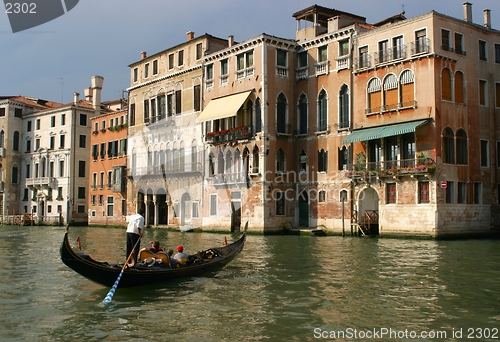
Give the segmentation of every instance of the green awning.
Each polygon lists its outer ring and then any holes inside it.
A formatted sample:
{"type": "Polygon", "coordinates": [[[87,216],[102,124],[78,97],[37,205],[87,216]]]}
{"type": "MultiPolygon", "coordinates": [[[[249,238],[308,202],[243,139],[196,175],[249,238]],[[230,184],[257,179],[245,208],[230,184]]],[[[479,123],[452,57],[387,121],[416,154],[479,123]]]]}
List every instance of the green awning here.
{"type": "Polygon", "coordinates": [[[372,140],[392,136],[400,135],[408,133],[415,132],[416,128],[428,122],[427,118],[426,120],[422,120],[410,122],[395,124],[363,129],[355,130],[341,142],[344,145],[356,142],[372,140]]]}

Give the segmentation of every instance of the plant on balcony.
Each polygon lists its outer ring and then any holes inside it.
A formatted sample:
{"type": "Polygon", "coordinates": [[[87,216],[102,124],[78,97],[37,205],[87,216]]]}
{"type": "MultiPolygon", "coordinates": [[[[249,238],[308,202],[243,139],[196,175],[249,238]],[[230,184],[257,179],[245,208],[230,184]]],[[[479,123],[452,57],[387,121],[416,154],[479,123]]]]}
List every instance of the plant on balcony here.
{"type": "Polygon", "coordinates": [[[230,130],[222,130],[218,132],[222,135],[226,135],[229,131],[230,130]]]}
{"type": "Polygon", "coordinates": [[[216,132],[208,132],[207,135],[207,137],[214,137],[216,134],[216,132]]]}
{"type": "Polygon", "coordinates": [[[241,134],[243,138],[244,136],[246,138],[250,136],[250,132],[244,132],[241,134]]]}
{"type": "Polygon", "coordinates": [[[355,161],[355,169],[359,171],[360,170],[364,170],[366,167],[366,156],[364,152],[359,152],[356,154],[355,161]]]}

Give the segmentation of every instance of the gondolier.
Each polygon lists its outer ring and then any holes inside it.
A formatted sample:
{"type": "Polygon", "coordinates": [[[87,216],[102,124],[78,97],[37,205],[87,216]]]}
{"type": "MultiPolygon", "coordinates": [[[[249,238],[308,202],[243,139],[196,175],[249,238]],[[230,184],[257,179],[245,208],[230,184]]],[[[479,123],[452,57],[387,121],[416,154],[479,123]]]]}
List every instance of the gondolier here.
{"type": "Polygon", "coordinates": [[[140,248],[140,244],[139,240],[142,235],[142,233],[144,226],[144,210],[140,209],[137,214],[131,215],[126,217],[126,221],[128,222],[127,233],[127,240],[126,255],[127,259],[133,249],[134,251],[134,255],[130,262],[134,265],[139,253],[140,248]]]}

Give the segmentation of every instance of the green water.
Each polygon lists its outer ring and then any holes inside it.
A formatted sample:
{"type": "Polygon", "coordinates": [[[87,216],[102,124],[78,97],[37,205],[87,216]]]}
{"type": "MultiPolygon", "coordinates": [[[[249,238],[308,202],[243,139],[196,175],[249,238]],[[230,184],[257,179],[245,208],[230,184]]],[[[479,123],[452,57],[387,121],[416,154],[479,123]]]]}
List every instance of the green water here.
{"type": "MultiPolygon", "coordinates": [[[[224,269],[214,274],[173,282],[162,288],[148,286],[131,289],[118,289],[111,303],[106,306],[100,304],[109,289],[86,280],[65,266],[59,259],[59,249],[64,233],[63,228],[0,226],[0,256],[4,263],[0,270],[0,340],[5,341],[323,341],[368,341],[378,337],[382,341],[451,341],[474,337],[477,341],[500,340],[500,240],[441,241],[300,236],[249,236],[242,254],[224,269]]],[[[72,228],[69,237],[76,247],[76,237],[80,235],[83,250],[99,260],[124,262],[125,233],[124,229],[72,228]]],[[[167,232],[163,230],[147,230],[143,242],[157,239],[170,248],[182,243],[189,252],[222,244],[225,235],[217,234],[167,232]]],[[[238,236],[227,233],[230,242],[238,236]]]]}

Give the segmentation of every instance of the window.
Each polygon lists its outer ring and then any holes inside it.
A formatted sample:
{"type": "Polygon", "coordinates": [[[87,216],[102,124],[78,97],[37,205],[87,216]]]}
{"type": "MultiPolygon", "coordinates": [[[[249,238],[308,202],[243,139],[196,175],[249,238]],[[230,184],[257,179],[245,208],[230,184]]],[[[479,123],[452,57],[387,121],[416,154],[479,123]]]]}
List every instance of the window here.
{"type": "Polygon", "coordinates": [[[92,195],[91,198],[91,205],[94,206],[96,205],[96,195],[92,195]]]}
{"type": "Polygon", "coordinates": [[[28,188],[24,188],[22,201],[28,201],[29,191],[29,189],[28,188]]]}
{"type": "Polygon", "coordinates": [[[325,90],[321,90],[318,97],[318,126],[316,131],[318,132],[322,132],[327,131],[327,101],[328,101],[326,92],[325,90]]]}
{"type": "Polygon", "coordinates": [[[107,199],[107,216],[110,217],[114,216],[113,212],[114,200],[113,196],[108,196],[107,199]]]}
{"type": "Polygon", "coordinates": [[[359,48],[359,52],[358,67],[361,68],[365,68],[370,66],[370,58],[368,54],[368,46],[364,46],[359,48]]]}
{"type": "Polygon", "coordinates": [[[457,160],[457,164],[462,165],[467,165],[468,163],[468,150],[467,133],[462,129],[458,129],[456,135],[456,140],[457,160]]]}
{"type": "Polygon", "coordinates": [[[421,29],[423,30],[416,31],[415,34],[415,41],[413,49],[413,53],[418,54],[416,53],[421,53],[428,52],[428,46],[426,34],[426,29],[421,29]]]}
{"type": "Polygon", "coordinates": [[[192,202],[192,217],[194,218],[198,218],[199,216],[199,203],[197,202],[192,202]]]}
{"type": "Polygon", "coordinates": [[[488,143],[490,143],[486,140],[480,140],[480,160],[481,158],[480,165],[482,167],[488,167],[489,165],[489,148],[488,143]]]}
{"type": "Polygon", "coordinates": [[[474,204],[482,204],[482,183],[478,182],[474,182],[474,204]]]}
{"type": "Polygon", "coordinates": [[[395,204],[396,202],[396,184],[394,183],[390,183],[386,184],[386,203],[389,204],[395,204]]]}
{"type": "Polygon", "coordinates": [[[349,128],[349,94],[349,90],[348,86],[344,84],[341,88],[340,90],[339,97],[339,129],[349,128]]]}
{"type": "Polygon", "coordinates": [[[451,73],[450,69],[446,68],[445,67],[442,71],[441,84],[442,82],[442,100],[449,101],[453,100],[452,99],[452,82],[451,73]]]}
{"type": "Polygon", "coordinates": [[[154,98],[150,100],[151,110],[151,116],[152,122],[155,122],[157,118],[156,117],[156,99],[154,98]]]}
{"type": "Polygon", "coordinates": [[[19,133],[18,131],[14,131],[13,136],[13,151],[19,151],[19,133]]]}
{"type": "Polygon", "coordinates": [[[152,71],[153,75],[157,75],[158,73],[158,60],[154,60],[153,62],[152,71]]]}
{"type": "Polygon", "coordinates": [[[466,204],[466,182],[458,182],[457,193],[457,203],[460,204],[466,204]]]}
{"type": "Polygon", "coordinates": [[[287,128],[287,100],[284,94],[282,93],[281,92],[278,96],[277,101],[277,126],[276,124],[277,133],[288,133],[287,128]]]}
{"type": "Polygon", "coordinates": [[[41,119],[40,121],[40,119],[36,119],[36,128],[34,129],[39,130],[40,130],[41,119]]]}
{"type": "Polygon", "coordinates": [[[228,65],[228,59],[225,59],[220,61],[221,75],[222,76],[228,75],[229,70],[228,65]]]}
{"type": "Polygon", "coordinates": [[[58,194],[57,192],[57,197],[56,199],[58,200],[62,200],[63,198],[63,197],[62,193],[63,189],[62,187],[58,187],[57,190],[58,194]]]}
{"type": "Polygon", "coordinates": [[[78,205],[77,208],[77,213],[82,214],[86,213],[85,212],[85,205],[78,205]]]}
{"type": "Polygon", "coordinates": [[[51,150],[55,148],[55,138],[54,136],[50,136],[49,145],[49,149],[51,149],[51,150]]]}
{"type": "Polygon", "coordinates": [[[85,199],[86,188],[84,187],[78,187],[78,199],[85,199]]]}
{"type": "Polygon", "coordinates": [[[87,126],[87,115],[85,114],[80,114],[80,118],[79,123],[80,121],[80,126],[87,126]]]}
{"type": "Polygon", "coordinates": [[[495,44],[494,46],[495,62],[496,63],[500,63],[500,44],[495,44]]]}
{"type": "Polygon", "coordinates": [[[394,59],[398,59],[406,57],[403,42],[403,36],[397,36],[399,37],[394,37],[392,40],[392,46],[393,52],[392,50],[393,58],[394,59]]]}
{"type": "Polygon", "coordinates": [[[443,161],[444,163],[453,164],[455,163],[455,159],[454,157],[455,153],[454,148],[454,135],[453,131],[450,127],[446,127],[443,132],[443,161]]]}
{"type": "Polygon", "coordinates": [[[201,109],[201,89],[200,85],[195,85],[194,88],[194,110],[196,111],[200,111],[201,109]]]}
{"type": "Polygon", "coordinates": [[[112,171],[108,171],[107,174],[107,187],[108,189],[112,187],[112,182],[113,178],[112,175],[112,171]]]}
{"type": "Polygon", "coordinates": [[[325,45],[318,48],[318,63],[320,63],[328,61],[327,46],[328,45],[325,45]]]}
{"type": "Polygon", "coordinates": [[[418,183],[419,195],[419,203],[430,203],[429,189],[429,182],[425,181],[427,182],[420,182],[418,183]]]}
{"type": "Polygon", "coordinates": [[[65,172],[64,171],[64,161],[60,160],[62,161],[59,161],[59,177],[64,177],[65,172]]]}
{"type": "Polygon", "coordinates": [[[84,161],[79,161],[78,172],[78,176],[81,177],[85,177],[85,166],[86,162],[84,161]]]}
{"type": "Polygon", "coordinates": [[[298,68],[304,68],[308,66],[308,55],[307,51],[303,51],[298,53],[298,68]]]}
{"type": "Polygon", "coordinates": [[[285,172],[285,153],[283,149],[281,148],[279,148],[276,155],[276,172],[285,172]]]}
{"type": "Polygon", "coordinates": [[[399,164],[397,163],[398,157],[398,140],[396,136],[393,136],[385,138],[384,144],[385,150],[385,158],[386,164],[384,165],[388,168],[395,167],[399,164]]]}
{"type": "Polygon", "coordinates": [[[144,113],[144,122],[147,123],[150,121],[149,114],[149,109],[150,111],[149,105],[150,107],[149,100],[150,99],[145,99],[143,103],[144,113]]]}
{"type": "Polygon", "coordinates": [[[464,46],[463,35],[459,33],[455,33],[454,37],[455,48],[455,52],[459,54],[465,55],[464,46]]]}
{"type": "Polygon", "coordinates": [[[308,128],[308,110],[307,97],[305,94],[301,94],[299,98],[298,112],[299,114],[299,134],[307,134],[308,128]]]}
{"type": "Polygon", "coordinates": [[[211,64],[206,66],[206,80],[207,88],[209,88],[213,87],[213,81],[214,77],[213,64],[211,64]]]}
{"type": "Polygon", "coordinates": [[[339,198],[340,200],[340,202],[346,202],[348,199],[348,191],[346,190],[341,190],[339,198]]]}
{"type": "Polygon", "coordinates": [[[79,147],[82,148],[86,148],[86,135],[80,135],[79,138],[79,147]]]}
{"type": "Polygon", "coordinates": [[[344,39],[339,42],[339,56],[345,56],[349,54],[349,39],[344,39]]]}
{"type": "Polygon", "coordinates": [[[27,122],[27,132],[31,132],[32,128],[32,122],[33,121],[29,120],[27,122]]]}
{"type": "Polygon", "coordinates": [[[384,110],[393,110],[398,108],[398,104],[399,100],[398,95],[398,83],[397,78],[394,74],[390,73],[391,74],[386,75],[383,82],[383,90],[384,110]]]}
{"type": "Polygon", "coordinates": [[[5,109],[6,108],[2,107],[0,109],[0,117],[5,117],[5,109]]]}
{"type": "Polygon", "coordinates": [[[31,151],[31,140],[27,140],[26,143],[26,153],[30,153],[31,151]]]}
{"type": "Polygon", "coordinates": [[[278,49],[277,52],[277,66],[286,68],[288,64],[287,61],[287,52],[286,50],[278,49]]]}
{"type": "Polygon", "coordinates": [[[97,174],[95,171],[92,176],[92,188],[94,191],[97,187],[97,174]]]}
{"type": "Polygon", "coordinates": [[[277,191],[275,192],[276,196],[276,215],[285,215],[285,193],[281,191],[277,191]]]}
{"type": "Polygon", "coordinates": [[[465,87],[464,76],[462,72],[458,70],[455,74],[454,92],[455,98],[455,102],[460,103],[465,103],[465,98],[464,93],[465,87]]]}
{"type": "Polygon", "coordinates": [[[173,53],[168,55],[168,70],[173,69],[174,65],[174,55],[173,53]]]}
{"type": "Polygon", "coordinates": [[[302,150],[299,157],[299,172],[306,172],[307,170],[307,156],[304,150],[302,150]]]}
{"type": "Polygon", "coordinates": [[[148,78],[149,76],[149,63],[146,63],[144,66],[144,78],[148,78]]]}
{"type": "Polygon", "coordinates": [[[383,40],[385,41],[380,41],[378,44],[378,63],[381,63],[389,61],[389,44],[388,40],[383,40]]]}
{"type": "Polygon", "coordinates": [[[182,94],[181,90],[177,90],[176,92],[175,90],[175,110],[176,114],[181,114],[182,112],[182,94]]]}
{"type": "Polygon", "coordinates": [[[257,146],[256,145],[252,151],[252,161],[253,159],[252,168],[252,173],[256,174],[259,173],[260,161],[259,163],[260,158],[259,154],[259,150],[257,146]]]}
{"type": "Polygon", "coordinates": [[[479,40],[479,59],[483,61],[487,61],[487,45],[486,41],[479,40]]]}
{"type": "Polygon", "coordinates": [[[450,43],[450,31],[445,29],[442,29],[441,32],[441,37],[442,43],[441,45],[443,50],[450,51],[452,51],[450,43]]]}
{"type": "Polygon", "coordinates": [[[133,71],[133,82],[137,82],[138,80],[138,68],[134,68],[133,71]]]}
{"type": "Polygon", "coordinates": [[[350,149],[345,146],[342,146],[344,147],[338,149],[338,170],[347,170],[347,167],[351,158],[350,157],[350,149]]]}
{"type": "Polygon", "coordinates": [[[55,116],[51,116],[50,119],[50,127],[55,127],[55,116]]]}
{"type": "Polygon", "coordinates": [[[60,135],[60,141],[59,148],[61,149],[65,148],[65,135],[60,135]]]}
{"type": "Polygon", "coordinates": [[[49,163],[49,177],[54,177],[54,172],[55,166],[54,168],[54,163],[55,162],[51,161],[49,163]]]}
{"type": "Polygon", "coordinates": [[[500,83],[495,83],[495,105],[498,109],[500,106],[500,83]]]}
{"type": "Polygon", "coordinates": [[[202,58],[202,43],[198,43],[196,46],[196,60],[198,60],[202,58]]]}
{"type": "Polygon", "coordinates": [[[262,122],[261,103],[260,98],[257,98],[255,101],[255,133],[261,132],[262,130],[262,122]]]}
{"type": "Polygon", "coordinates": [[[450,204],[455,203],[455,192],[454,185],[455,185],[453,181],[447,181],[447,185],[445,193],[445,203],[446,203],[450,204]]]}
{"type": "Polygon", "coordinates": [[[130,119],[129,121],[131,126],[135,126],[136,117],[135,104],[136,103],[132,103],[130,106],[130,119]]]}
{"type": "Polygon", "coordinates": [[[21,118],[22,118],[22,108],[14,108],[14,117],[21,118]]]}
{"type": "Polygon", "coordinates": [[[487,81],[483,80],[479,80],[479,99],[480,105],[486,106],[488,101],[487,98],[487,81]]]}
{"type": "Polygon", "coordinates": [[[25,172],[26,178],[31,178],[31,164],[27,163],[29,164],[26,164],[25,172]]]}
{"type": "Polygon", "coordinates": [[[41,139],[37,138],[35,140],[35,146],[34,150],[37,151],[40,147],[40,140],[41,139]]]}
{"type": "Polygon", "coordinates": [[[376,78],[372,78],[368,83],[367,89],[368,97],[368,108],[367,113],[372,113],[379,112],[381,108],[381,88],[382,90],[380,79],[376,78]]]}
{"type": "Polygon", "coordinates": [[[19,170],[17,166],[13,166],[12,169],[12,184],[16,184],[18,183],[19,175],[19,170]]]}
{"type": "Polygon", "coordinates": [[[323,149],[322,148],[319,152],[318,150],[318,172],[327,172],[328,166],[328,152],[323,149]]]}
{"type": "Polygon", "coordinates": [[[184,55],[184,54],[183,50],[179,50],[181,51],[178,51],[178,65],[179,67],[183,65],[184,63],[183,59],[184,55]]]}
{"type": "Polygon", "coordinates": [[[101,143],[100,146],[100,155],[101,159],[104,159],[106,155],[106,147],[105,143],[101,143]]]}
{"type": "Polygon", "coordinates": [[[104,195],[99,195],[99,205],[101,205],[101,207],[104,203],[104,195]]]}
{"type": "Polygon", "coordinates": [[[413,133],[408,133],[401,136],[401,146],[402,152],[403,166],[407,167],[410,166],[414,166],[415,164],[416,149],[415,142],[415,134],[413,133]]]}
{"type": "Polygon", "coordinates": [[[217,215],[217,195],[213,194],[211,194],[210,197],[210,215],[213,216],[217,215]]]}

